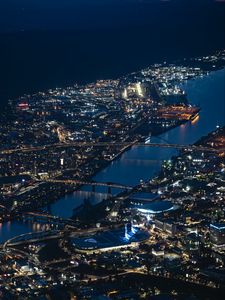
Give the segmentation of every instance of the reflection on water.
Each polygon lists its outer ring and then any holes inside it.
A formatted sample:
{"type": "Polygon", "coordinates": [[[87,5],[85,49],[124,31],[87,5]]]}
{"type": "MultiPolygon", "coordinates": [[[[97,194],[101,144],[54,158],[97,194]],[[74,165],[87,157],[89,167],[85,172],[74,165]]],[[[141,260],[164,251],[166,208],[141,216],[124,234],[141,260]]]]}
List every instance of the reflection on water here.
{"type": "MultiPolygon", "coordinates": [[[[167,148],[155,148],[139,146],[133,146],[132,149],[122,155],[120,159],[115,161],[109,165],[106,169],[99,173],[94,177],[94,180],[104,182],[119,182],[123,184],[130,185],[134,185],[138,184],[142,180],[147,180],[156,174],[160,169],[162,160],[168,159],[173,155],[177,153],[175,149],[167,148]]],[[[154,142],[154,138],[152,138],[152,142],[154,142]]]]}
{"type": "MultiPolygon", "coordinates": [[[[207,77],[189,81],[183,86],[187,93],[190,102],[201,106],[202,109],[198,118],[192,121],[182,125],[157,137],[152,137],[150,141],[158,143],[164,143],[191,144],[195,142],[200,138],[216,128],[216,125],[225,125],[225,91],[224,87],[225,75],[225,70],[210,73],[207,77]]],[[[130,185],[134,185],[138,184],[140,180],[147,180],[159,172],[162,160],[168,159],[177,153],[176,149],[166,148],[154,148],[139,146],[134,146],[117,160],[113,161],[108,167],[98,173],[93,179],[97,181],[106,182],[112,182],[130,185]]],[[[103,187],[96,187],[96,194],[91,192],[91,187],[83,187],[81,191],[77,191],[59,199],[58,201],[51,205],[51,213],[66,218],[71,217],[74,208],[82,204],[85,198],[90,198],[92,203],[97,203],[107,197],[107,190],[103,187]]],[[[37,229],[38,225],[34,228],[28,224],[16,222],[8,222],[0,226],[0,241],[8,240],[11,237],[37,229]]],[[[112,189],[114,194],[121,190],[112,189]]]]}
{"type": "Polygon", "coordinates": [[[41,231],[45,231],[51,229],[49,224],[41,224],[36,222],[32,223],[23,221],[10,221],[6,222],[4,224],[0,223],[0,242],[4,242],[4,241],[16,236],[23,234],[28,233],[32,231],[34,232],[41,231]]]}
{"type": "Polygon", "coordinates": [[[91,204],[96,204],[107,198],[109,196],[105,193],[102,193],[100,187],[96,187],[96,192],[101,192],[99,193],[94,193],[90,191],[87,190],[92,188],[90,187],[85,187],[80,190],[81,191],[76,191],[61,198],[56,202],[51,205],[50,209],[50,213],[54,215],[59,216],[63,218],[68,218],[72,217],[73,209],[83,204],[84,199],[90,199],[91,204]]]}
{"type": "Polygon", "coordinates": [[[0,224],[0,241],[3,242],[6,240],[18,235],[25,233],[27,233],[33,231],[34,228],[33,228],[32,224],[31,224],[15,221],[12,222],[10,221],[7,222],[3,224],[0,224]]]}

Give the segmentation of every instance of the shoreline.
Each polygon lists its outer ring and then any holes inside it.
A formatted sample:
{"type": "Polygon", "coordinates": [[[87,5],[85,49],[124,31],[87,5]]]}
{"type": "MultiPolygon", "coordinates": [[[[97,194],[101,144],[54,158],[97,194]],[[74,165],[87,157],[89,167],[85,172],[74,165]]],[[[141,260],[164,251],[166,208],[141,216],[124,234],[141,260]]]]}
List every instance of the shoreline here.
{"type": "MultiPolygon", "coordinates": [[[[49,211],[48,206],[53,204],[60,200],[61,198],[66,196],[67,195],[71,195],[75,192],[81,190],[81,188],[86,185],[80,185],[73,188],[59,192],[59,194],[54,200],[53,198],[43,205],[35,207],[34,208],[33,210],[39,212],[45,212],[49,213],[49,211]],[[45,209],[47,206],[47,210],[45,209]]],[[[94,177],[100,172],[104,170],[106,168],[114,161],[118,160],[121,156],[132,148],[138,140],[137,141],[131,143],[130,145],[126,146],[117,154],[110,160],[106,161],[103,162],[101,166],[94,171],[90,176],[86,178],[87,181],[92,179],[94,177]]],[[[163,129],[151,135],[152,137],[156,137],[162,134],[189,122],[191,122],[191,120],[182,120],[184,121],[179,121],[177,124],[172,126],[168,128],[161,128],[163,129]]],[[[9,221],[17,220],[18,218],[18,213],[16,213],[14,217],[12,216],[9,217],[5,219],[1,220],[0,224],[3,224],[9,221]]],[[[140,141],[141,141],[148,137],[147,134],[146,136],[142,136],[139,140],[140,141]]],[[[26,209],[25,209],[24,211],[30,211],[26,209]]],[[[62,187],[64,186],[66,185],[62,185],[62,187]]],[[[73,214],[71,217],[72,218],[73,214]]]]}
{"type": "MultiPolygon", "coordinates": [[[[47,206],[52,204],[56,202],[66,195],[71,194],[76,191],[80,189],[81,186],[71,189],[66,190],[60,192],[56,192],[59,194],[53,198],[55,199],[52,199],[43,205],[42,205],[38,207],[34,209],[36,210],[41,210],[47,206]]],[[[110,163],[118,158],[120,158],[122,154],[126,152],[127,150],[131,149],[133,145],[130,145],[128,146],[117,154],[112,160],[108,161],[104,161],[102,165],[92,173],[88,179],[93,177],[99,172],[100,172],[107,167],[110,163]]],[[[158,136],[172,129],[180,126],[181,124],[193,121],[194,120],[184,120],[186,121],[181,121],[173,126],[172,126],[168,128],[164,128],[159,131],[151,136],[158,136]]],[[[194,80],[199,78],[197,77],[187,80],[194,80]]],[[[196,115],[192,117],[195,119],[195,118],[196,115]]],[[[213,73],[214,69],[212,72],[209,73],[213,73]]],[[[142,138],[144,138],[143,135],[142,138]]]]}
{"type": "MultiPolygon", "coordinates": [[[[101,162],[99,167],[94,170],[92,174],[84,179],[86,181],[90,181],[94,177],[100,172],[106,168],[114,161],[120,158],[123,154],[131,149],[138,142],[143,142],[146,138],[150,136],[155,137],[159,136],[162,134],[189,122],[192,122],[195,117],[200,112],[201,108],[196,107],[197,111],[194,112],[190,119],[185,120],[173,119],[177,122],[175,124],[168,127],[163,127],[159,128],[158,126],[151,125],[150,127],[148,124],[147,128],[148,133],[146,135],[145,132],[146,128],[145,128],[148,118],[145,119],[138,124],[135,129],[131,129],[129,139],[134,133],[135,141],[130,142],[130,144],[121,149],[113,158],[109,160],[105,160],[101,162]]],[[[84,185],[79,185],[73,188],[74,187],[65,188],[65,184],[58,184],[58,190],[56,191],[56,195],[49,196],[49,199],[46,194],[44,199],[42,198],[38,199],[38,200],[31,209],[38,212],[43,212],[51,214],[49,207],[50,206],[60,200],[61,198],[71,194],[71,195],[75,192],[80,190],[84,185]],[[45,201],[46,197],[49,200],[45,201]]],[[[17,218],[18,214],[21,212],[20,208],[17,212],[13,213],[9,216],[7,216],[5,220],[2,218],[2,224],[10,220],[12,221],[17,218]]],[[[24,206],[21,211],[30,211],[30,207],[24,206]]],[[[60,177],[64,175],[58,175],[56,179],[60,177]]]]}
{"type": "MultiPolygon", "coordinates": [[[[115,156],[112,160],[103,163],[105,164],[103,165],[97,169],[94,173],[87,178],[87,181],[91,179],[106,168],[114,161],[118,160],[123,154],[132,149],[132,147],[135,147],[135,143],[132,144],[127,146],[115,156]]],[[[170,128],[165,128],[159,132],[152,135],[154,137],[156,137],[162,134],[180,126],[189,122],[191,122],[191,120],[186,120],[184,121],[180,121],[179,124],[171,126],[170,128]]],[[[57,199],[50,202],[49,205],[51,205],[58,201],[62,197],[66,196],[67,195],[71,195],[75,192],[81,190],[82,187],[86,185],[80,185],[70,191],[65,192],[61,197],[57,199]]],[[[147,136],[140,138],[140,140],[147,138],[147,136]]],[[[77,208],[73,208],[73,210],[75,209],[77,208]]],[[[73,216],[72,214],[71,219],[73,216]]],[[[85,200],[84,198],[83,200],[85,200]]],[[[81,205],[83,205],[82,203],[81,205]]],[[[41,208],[40,210],[42,210],[41,208]]]]}

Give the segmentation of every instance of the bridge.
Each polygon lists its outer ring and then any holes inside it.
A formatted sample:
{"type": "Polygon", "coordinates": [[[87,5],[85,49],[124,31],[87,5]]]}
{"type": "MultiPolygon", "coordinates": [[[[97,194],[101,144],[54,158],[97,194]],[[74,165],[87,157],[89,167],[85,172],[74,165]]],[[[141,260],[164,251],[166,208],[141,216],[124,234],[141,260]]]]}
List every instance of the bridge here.
{"type": "Polygon", "coordinates": [[[26,212],[19,216],[20,219],[21,217],[24,221],[39,222],[37,223],[49,224],[57,226],[57,229],[61,228],[62,230],[65,226],[69,226],[75,228],[76,228],[76,222],[70,219],[64,219],[53,215],[37,213],[35,212],[26,212]]]}
{"type": "Polygon", "coordinates": [[[61,235],[60,231],[56,230],[51,230],[47,231],[41,231],[33,232],[22,234],[18,236],[12,238],[6,241],[3,246],[3,250],[6,250],[7,247],[13,247],[25,244],[35,243],[36,242],[40,242],[51,239],[55,239],[61,237],[61,235]]]}
{"type": "Polygon", "coordinates": [[[92,186],[92,191],[95,192],[95,187],[98,186],[103,187],[107,187],[108,189],[108,194],[111,194],[111,189],[114,188],[126,190],[133,190],[134,187],[121,184],[117,183],[107,182],[95,182],[91,181],[89,182],[80,180],[66,179],[61,179],[63,180],[57,179],[43,179],[45,180],[41,180],[41,182],[46,182],[63,184],[70,185],[87,185],[92,186]]]}
{"type": "Polygon", "coordinates": [[[36,146],[35,147],[31,146],[26,146],[18,148],[10,149],[4,149],[0,151],[1,156],[2,155],[9,155],[14,153],[29,152],[33,152],[45,150],[57,149],[61,148],[82,147],[116,147],[114,146],[121,147],[127,147],[135,145],[137,146],[152,147],[172,148],[181,149],[186,149],[211,152],[225,152],[225,148],[220,148],[218,149],[210,147],[193,145],[172,144],[166,143],[146,143],[138,142],[134,141],[136,142],[109,142],[111,143],[105,142],[83,142],[61,143],[55,143],[50,145],[36,146]]]}

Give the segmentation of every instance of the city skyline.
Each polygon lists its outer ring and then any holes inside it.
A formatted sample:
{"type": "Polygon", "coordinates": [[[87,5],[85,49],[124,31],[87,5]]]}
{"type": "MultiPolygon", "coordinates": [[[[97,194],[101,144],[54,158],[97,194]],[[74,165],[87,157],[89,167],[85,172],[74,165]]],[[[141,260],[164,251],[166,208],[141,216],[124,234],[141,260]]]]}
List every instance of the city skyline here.
{"type": "Polygon", "coordinates": [[[200,300],[223,299],[225,292],[225,61],[224,17],[225,11],[224,1],[203,0],[193,1],[124,0],[44,1],[12,0],[0,4],[0,39],[1,43],[0,58],[1,69],[0,98],[0,299],[119,299],[200,300]]]}

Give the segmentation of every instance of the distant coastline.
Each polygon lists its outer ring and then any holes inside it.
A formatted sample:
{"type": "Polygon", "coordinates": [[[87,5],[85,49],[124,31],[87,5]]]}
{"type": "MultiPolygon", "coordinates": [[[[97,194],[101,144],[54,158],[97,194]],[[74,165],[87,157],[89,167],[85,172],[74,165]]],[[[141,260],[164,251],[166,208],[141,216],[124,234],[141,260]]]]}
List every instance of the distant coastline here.
{"type": "MultiPolygon", "coordinates": [[[[129,43],[120,53],[116,45],[112,45],[107,53],[102,49],[98,49],[102,46],[100,42],[98,47],[91,52],[87,50],[94,41],[84,42],[81,37],[76,37],[77,32],[46,32],[36,31],[34,32],[25,32],[4,34],[0,34],[0,39],[5,48],[0,50],[0,63],[1,67],[0,84],[0,109],[5,108],[9,99],[14,99],[25,94],[30,94],[58,87],[62,88],[76,84],[85,84],[96,81],[100,79],[115,79],[150,66],[156,63],[161,63],[165,61],[172,63],[182,59],[211,54],[218,50],[223,50],[224,46],[218,46],[201,49],[183,49],[173,52],[172,47],[168,50],[166,55],[159,45],[160,50],[155,46],[149,53],[149,45],[145,49],[141,49],[134,45],[130,48],[129,43]],[[58,49],[58,40],[63,40],[63,44],[68,44],[69,50],[62,47],[58,49]],[[81,39],[82,48],[80,50],[76,43],[76,38],[81,39]],[[18,48],[18,53],[14,53],[14,48],[18,48]],[[47,51],[42,50],[43,44],[47,51]],[[30,48],[30,52],[26,49],[30,48]]],[[[116,33],[112,33],[112,39],[116,39],[116,33]]],[[[120,35],[119,39],[124,38],[120,35]]]]}

